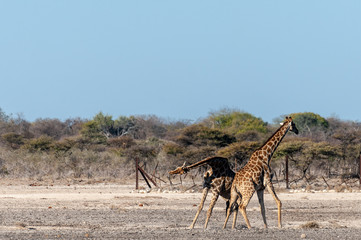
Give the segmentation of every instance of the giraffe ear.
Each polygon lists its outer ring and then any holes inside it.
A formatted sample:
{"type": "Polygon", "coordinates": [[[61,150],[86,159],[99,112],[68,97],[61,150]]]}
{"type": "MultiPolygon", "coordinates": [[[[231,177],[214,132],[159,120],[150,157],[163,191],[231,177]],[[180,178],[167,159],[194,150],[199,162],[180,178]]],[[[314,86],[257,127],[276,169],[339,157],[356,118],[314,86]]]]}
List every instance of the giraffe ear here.
{"type": "Polygon", "coordinates": [[[282,126],[285,124],[282,122],[279,124],[282,126]]]}

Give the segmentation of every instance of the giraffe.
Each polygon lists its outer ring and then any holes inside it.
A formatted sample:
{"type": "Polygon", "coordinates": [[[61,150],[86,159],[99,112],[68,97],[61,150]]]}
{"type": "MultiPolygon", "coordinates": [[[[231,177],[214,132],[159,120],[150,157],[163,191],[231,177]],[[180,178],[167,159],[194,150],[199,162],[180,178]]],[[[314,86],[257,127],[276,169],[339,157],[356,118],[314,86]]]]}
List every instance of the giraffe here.
{"type": "Polygon", "coordinates": [[[230,191],[235,173],[231,169],[228,162],[227,158],[217,156],[213,156],[204,159],[198,162],[188,166],[183,165],[183,166],[169,172],[171,174],[182,174],[187,172],[191,169],[197,167],[207,164],[211,167],[204,175],[203,190],[202,198],[196,214],[194,220],[188,229],[193,229],[195,224],[202,209],[208,193],[211,188],[212,196],[207,215],[204,227],[206,229],[210,218],[215,204],[219,196],[223,197],[226,201],[226,212],[229,206],[230,191]]]}
{"type": "MultiPolygon", "coordinates": [[[[278,227],[281,228],[281,202],[277,196],[271,181],[271,170],[269,164],[273,154],[284,137],[289,130],[298,135],[298,131],[291,117],[286,117],[280,128],[264,143],[264,145],[255,151],[246,165],[236,173],[231,189],[230,207],[228,208],[226,217],[223,228],[225,228],[229,217],[233,209],[238,207],[244,218],[248,228],[252,228],[246,214],[246,208],[255,191],[257,192],[261,212],[265,228],[267,228],[263,195],[265,187],[273,197],[277,204],[278,210],[278,227]],[[235,204],[237,200],[239,204],[235,204]]],[[[237,215],[238,211],[235,211],[232,228],[235,229],[237,215]]]]}

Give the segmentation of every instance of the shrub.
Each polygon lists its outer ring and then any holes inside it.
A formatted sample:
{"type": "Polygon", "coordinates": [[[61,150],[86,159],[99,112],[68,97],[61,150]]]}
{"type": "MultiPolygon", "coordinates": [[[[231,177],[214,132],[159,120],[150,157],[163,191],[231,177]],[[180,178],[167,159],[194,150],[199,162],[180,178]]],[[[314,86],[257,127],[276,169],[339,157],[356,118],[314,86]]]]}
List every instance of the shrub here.
{"type": "Polygon", "coordinates": [[[254,142],[239,142],[233,143],[230,145],[224,148],[220,149],[217,153],[217,155],[223,156],[223,157],[231,159],[233,158],[242,161],[240,162],[244,162],[248,161],[254,151],[259,147],[260,147],[260,143],[258,142],[252,141],[254,142]]]}
{"type": "Polygon", "coordinates": [[[5,141],[6,145],[7,145],[13,149],[17,149],[24,144],[24,141],[23,136],[20,135],[12,132],[13,133],[8,133],[1,135],[2,140],[5,141]]]}
{"type": "Polygon", "coordinates": [[[84,142],[86,142],[94,144],[102,144],[106,143],[107,138],[106,137],[104,134],[102,134],[100,127],[98,123],[94,121],[89,121],[85,123],[84,123],[82,128],[81,131],[82,136],[84,140],[84,142]]]}
{"type": "Polygon", "coordinates": [[[173,142],[170,142],[163,145],[163,151],[167,154],[176,156],[176,155],[184,153],[185,149],[185,148],[173,142]]]}
{"type": "Polygon", "coordinates": [[[185,128],[182,132],[180,136],[176,140],[177,142],[185,146],[190,145],[202,146],[207,145],[222,147],[226,146],[236,140],[233,136],[216,129],[212,129],[201,124],[196,124],[185,128]]]}
{"type": "Polygon", "coordinates": [[[248,113],[235,110],[223,109],[210,115],[209,120],[215,128],[223,130],[230,134],[234,135],[249,131],[256,131],[262,133],[267,133],[267,123],[263,122],[261,118],[258,118],[248,113]]]}
{"type": "Polygon", "coordinates": [[[33,139],[28,140],[24,146],[24,148],[30,151],[30,152],[43,151],[48,151],[52,149],[53,147],[54,139],[48,136],[41,136],[41,137],[33,139]]]}
{"type": "Polygon", "coordinates": [[[129,148],[136,144],[133,138],[129,136],[123,136],[116,138],[112,138],[107,141],[109,142],[107,142],[110,147],[115,147],[125,149],[129,148]]]}

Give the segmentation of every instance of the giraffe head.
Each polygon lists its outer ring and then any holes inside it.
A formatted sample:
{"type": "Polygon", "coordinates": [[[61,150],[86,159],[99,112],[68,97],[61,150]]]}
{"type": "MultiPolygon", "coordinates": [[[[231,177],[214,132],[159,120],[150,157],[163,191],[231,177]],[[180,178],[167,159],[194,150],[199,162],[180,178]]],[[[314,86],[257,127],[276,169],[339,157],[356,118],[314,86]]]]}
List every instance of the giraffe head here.
{"type": "Polygon", "coordinates": [[[286,117],[284,121],[281,125],[283,125],[287,124],[289,127],[289,129],[290,131],[296,133],[294,134],[298,134],[298,130],[294,122],[293,121],[292,117],[286,117]]]}
{"type": "Polygon", "coordinates": [[[184,166],[179,167],[174,170],[169,172],[169,174],[179,174],[181,175],[188,172],[190,170],[186,167],[185,166],[185,161],[183,165],[184,166]]]}

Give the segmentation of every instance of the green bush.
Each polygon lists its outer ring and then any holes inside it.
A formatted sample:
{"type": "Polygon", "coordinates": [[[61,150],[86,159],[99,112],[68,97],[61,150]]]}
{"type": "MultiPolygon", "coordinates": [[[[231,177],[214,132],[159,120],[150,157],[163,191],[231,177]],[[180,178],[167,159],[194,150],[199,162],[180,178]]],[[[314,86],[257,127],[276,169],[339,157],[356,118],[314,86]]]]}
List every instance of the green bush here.
{"type": "Polygon", "coordinates": [[[18,149],[20,147],[24,144],[24,140],[23,136],[20,135],[16,133],[10,132],[12,133],[6,133],[2,135],[1,136],[2,140],[10,147],[14,149],[18,149]]]}
{"type": "Polygon", "coordinates": [[[249,131],[256,131],[262,133],[267,133],[267,123],[263,122],[261,118],[258,118],[248,113],[234,110],[224,109],[223,110],[211,114],[209,120],[215,128],[223,130],[228,133],[234,136],[235,135],[249,131]]]}
{"type": "Polygon", "coordinates": [[[53,138],[52,138],[48,136],[41,136],[41,137],[33,139],[28,140],[24,146],[24,148],[30,151],[30,152],[43,151],[47,151],[51,150],[54,146],[53,147],[54,142],[53,138]]]}
{"type": "Polygon", "coordinates": [[[105,144],[107,140],[106,136],[102,133],[100,126],[96,121],[89,121],[85,123],[84,123],[81,130],[81,133],[85,143],[86,142],[87,142],[91,144],[105,144]]]}
{"type": "Polygon", "coordinates": [[[186,146],[190,145],[203,146],[207,145],[221,147],[227,146],[236,140],[234,137],[217,129],[212,129],[201,124],[195,124],[185,128],[180,135],[175,140],[182,145],[186,146]]]}
{"type": "Polygon", "coordinates": [[[309,132],[317,130],[324,131],[329,127],[329,124],[327,120],[319,115],[311,112],[306,112],[304,113],[297,113],[291,114],[291,116],[298,129],[301,133],[305,132],[309,132]]]}
{"type": "Polygon", "coordinates": [[[107,142],[110,147],[113,147],[125,149],[129,148],[136,144],[133,138],[129,136],[120,136],[122,137],[108,139],[108,141],[107,142]]]}
{"type": "Polygon", "coordinates": [[[254,151],[261,145],[260,142],[252,141],[250,142],[239,142],[233,143],[226,147],[221,149],[217,152],[217,155],[219,155],[229,159],[236,159],[242,161],[240,162],[248,161],[254,151]]]}
{"type": "Polygon", "coordinates": [[[167,154],[176,156],[176,155],[184,153],[185,149],[185,148],[175,143],[171,142],[164,144],[163,147],[163,151],[167,154]]]}

